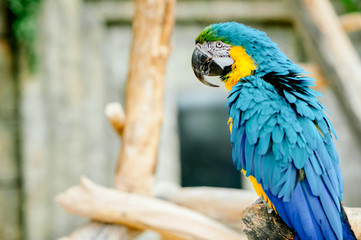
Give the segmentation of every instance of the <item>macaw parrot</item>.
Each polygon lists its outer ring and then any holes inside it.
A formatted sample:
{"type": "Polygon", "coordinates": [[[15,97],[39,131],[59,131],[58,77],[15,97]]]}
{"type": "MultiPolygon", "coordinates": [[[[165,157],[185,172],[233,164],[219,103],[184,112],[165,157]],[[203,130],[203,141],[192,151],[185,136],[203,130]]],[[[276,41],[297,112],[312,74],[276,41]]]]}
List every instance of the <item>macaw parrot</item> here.
{"type": "Polygon", "coordinates": [[[229,93],[228,98],[230,135],[233,162],[236,168],[244,173],[251,181],[255,189],[295,233],[295,239],[356,239],[342,205],[343,183],[337,152],[332,137],[337,138],[333,126],[323,111],[327,111],[317,98],[321,94],[310,88],[314,83],[314,79],[306,75],[306,72],[283,54],[275,43],[263,32],[236,22],[228,22],[210,25],[203,30],[195,40],[196,47],[192,55],[192,67],[195,75],[203,83],[210,86],[218,86],[206,81],[205,76],[219,76],[229,93]]]}

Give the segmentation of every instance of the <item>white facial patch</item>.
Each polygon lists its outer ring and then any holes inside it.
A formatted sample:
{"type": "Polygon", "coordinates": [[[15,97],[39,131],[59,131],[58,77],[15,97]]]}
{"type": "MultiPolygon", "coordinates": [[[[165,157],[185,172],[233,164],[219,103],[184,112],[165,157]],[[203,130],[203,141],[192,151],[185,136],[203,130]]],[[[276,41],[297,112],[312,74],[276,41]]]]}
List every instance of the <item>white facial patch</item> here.
{"type": "Polygon", "coordinates": [[[197,48],[204,53],[216,63],[223,69],[224,69],[224,67],[232,65],[235,61],[230,57],[230,53],[229,51],[231,47],[230,45],[226,44],[221,41],[216,41],[218,42],[206,42],[202,44],[197,44],[197,48]]]}

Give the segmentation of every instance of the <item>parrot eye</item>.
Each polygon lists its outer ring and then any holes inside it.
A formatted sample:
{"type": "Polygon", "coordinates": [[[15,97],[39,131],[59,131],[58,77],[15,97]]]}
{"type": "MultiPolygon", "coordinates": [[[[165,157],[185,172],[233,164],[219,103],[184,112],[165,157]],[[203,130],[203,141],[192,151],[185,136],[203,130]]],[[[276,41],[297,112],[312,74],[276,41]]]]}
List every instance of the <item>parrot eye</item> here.
{"type": "Polygon", "coordinates": [[[224,44],[220,41],[216,42],[216,45],[214,45],[218,48],[221,48],[223,45],[224,44]]]}

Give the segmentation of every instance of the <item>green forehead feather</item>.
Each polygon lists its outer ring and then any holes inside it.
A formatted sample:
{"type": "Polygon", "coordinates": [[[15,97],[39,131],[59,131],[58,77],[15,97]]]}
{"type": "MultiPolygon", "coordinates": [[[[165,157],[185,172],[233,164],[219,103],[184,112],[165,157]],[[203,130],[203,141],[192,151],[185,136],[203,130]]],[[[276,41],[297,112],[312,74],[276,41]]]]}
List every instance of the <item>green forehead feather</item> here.
{"type": "Polygon", "coordinates": [[[211,25],[207,27],[199,34],[195,41],[196,45],[198,43],[202,44],[205,42],[211,42],[222,41],[226,43],[228,43],[225,38],[220,37],[216,35],[216,33],[215,29],[212,28],[212,25],[211,25]]]}

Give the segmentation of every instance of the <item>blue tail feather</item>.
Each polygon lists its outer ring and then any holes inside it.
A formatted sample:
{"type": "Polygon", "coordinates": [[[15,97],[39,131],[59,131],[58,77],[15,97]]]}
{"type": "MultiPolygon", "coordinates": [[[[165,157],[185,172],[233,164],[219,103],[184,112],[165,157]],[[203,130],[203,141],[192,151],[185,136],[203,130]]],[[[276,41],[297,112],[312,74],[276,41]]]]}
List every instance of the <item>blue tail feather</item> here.
{"type": "Polygon", "coordinates": [[[355,236],[350,226],[343,208],[339,212],[339,206],[335,206],[333,199],[326,187],[322,183],[321,197],[313,195],[307,179],[301,180],[303,181],[298,182],[293,194],[289,201],[284,202],[283,199],[273,195],[270,191],[265,191],[278,213],[285,222],[288,225],[296,231],[295,239],[325,239],[329,240],[346,239],[356,240],[355,236]],[[325,204],[327,203],[331,203],[327,206],[325,204]]]}

